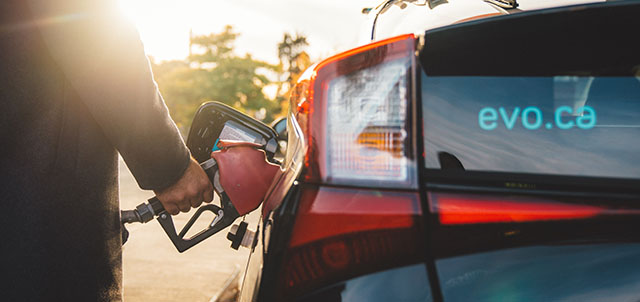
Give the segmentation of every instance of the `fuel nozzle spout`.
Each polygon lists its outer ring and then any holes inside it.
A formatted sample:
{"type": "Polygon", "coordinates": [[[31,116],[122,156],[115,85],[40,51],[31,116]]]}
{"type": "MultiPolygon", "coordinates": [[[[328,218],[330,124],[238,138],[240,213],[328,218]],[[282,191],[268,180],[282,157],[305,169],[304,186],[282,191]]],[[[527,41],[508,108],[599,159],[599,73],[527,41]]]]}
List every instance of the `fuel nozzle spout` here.
{"type": "Polygon", "coordinates": [[[121,210],[120,220],[122,225],[122,243],[123,245],[127,242],[129,237],[129,233],[126,228],[125,224],[134,223],[145,223],[153,219],[154,215],[154,211],[153,206],[149,204],[144,203],[139,205],[133,210],[121,210]]]}
{"type": "Polygon", "coordinates": [[[133,210],[122,210],[121,213],[121,223],[125,224],[126,223],[142,222],[141,218],[137,213],[137,211],[133,210]]]}

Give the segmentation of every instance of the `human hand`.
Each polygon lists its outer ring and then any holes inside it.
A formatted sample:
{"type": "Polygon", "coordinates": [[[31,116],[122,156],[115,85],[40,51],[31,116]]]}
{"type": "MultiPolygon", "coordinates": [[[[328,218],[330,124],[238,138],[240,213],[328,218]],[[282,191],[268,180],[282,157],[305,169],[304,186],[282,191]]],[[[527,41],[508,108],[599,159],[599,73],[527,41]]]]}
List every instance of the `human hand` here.
{"type": "Polygon", "coordinates": [[[192,157],[189,165],[182,177],[174,184],[162,190],[154,190],[154,192],[162,204],[166,211],[172,215],[176,215],[181,211],[187,213],[191,207],[197,208],[203,202],[211,202],[213,199],[213,187],[205,172],[192,157]]]}

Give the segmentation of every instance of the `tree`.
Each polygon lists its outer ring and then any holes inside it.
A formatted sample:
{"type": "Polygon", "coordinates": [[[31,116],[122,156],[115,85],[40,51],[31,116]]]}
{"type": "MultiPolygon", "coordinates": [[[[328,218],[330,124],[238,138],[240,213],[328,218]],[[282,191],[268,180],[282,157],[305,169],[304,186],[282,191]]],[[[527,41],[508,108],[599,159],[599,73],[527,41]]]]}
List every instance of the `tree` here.
{"type": "Polygon", "coordinates": [[[190,35],[190,54],[188,59],[190,62],[205,63],[215,62],[232,57],[234,57],[233,50],[233,43],[240,34],[233,32],[233,27],[230,25],[226,25],[222,33],[212,33],[208,35],[204,35],[196,36],[190,35]],[[200,53],[193,54],[193,49],[195,45],[196,50],[200,50],[200,53]]]}
{"type": "Polygon", "coordinates": [[[278,45],[278,56],[280,59],[284,69],[287,71],[288,75],[287,81],[292,81],[292,74],[297,74],[303,71],[302,66],[299,65],[297,60],[303,52],[304,48],[309,45],[308,44],[306,37],[299,33],[296,33],[294,37],[288,33],[285,33],[282,41],[278,45]]]}
{"type": "Polygon", "coordinates": [[[254,59],[248,54],[243,57],[237,56],[233,51],[233,44],[238,35],[231,26],[226,26],[223,32],[206,35],[194,36],[190,38],[190,47],[192,51],[186,60],[163,62],[158,64],[152,63],[155,78],[173,117],[184,134],[189,127],[194,114],[199,105],[207,101],[220,101],[256,117],[257,112],[266,112],[263,120],[268,123],[279,110],[279,104],[267,98],[261,90],[271,82],[266,76],[260,73],[261,70],[274,70],[274,66],[254,59]]]}
{"type": "Polygon", "coordinates": [[[278,70],[280,73],[280,77],[278,87],[276,94],[276,99],[281,105],[282,110],[286,109],[288,105],[288,100],[290,95],[290,91],[295,85],[300,75],[311,65],[311,61],[309,55],[303,50],[309,45],[305,36],[299,33],[294,36],[288,33],[284,33],[282,41],[278,45],[278,55],[280,62],[278,70]]]}

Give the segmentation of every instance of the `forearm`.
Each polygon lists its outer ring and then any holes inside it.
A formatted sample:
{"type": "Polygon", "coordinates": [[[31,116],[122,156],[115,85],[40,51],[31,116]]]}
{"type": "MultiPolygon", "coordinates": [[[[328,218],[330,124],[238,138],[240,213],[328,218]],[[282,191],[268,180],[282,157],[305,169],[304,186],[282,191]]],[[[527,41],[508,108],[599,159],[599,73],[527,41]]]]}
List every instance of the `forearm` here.
{"type": "Polygon", "coordinates": [[[115,1],[90,1],[72,0],[62,1],[30,0],[31,7],[44,41],[54,59],[59,65],[69,86],[65,93],[77,93],[107,137],[118,150],[143,189],[161,189],[172,184],[180,178],[189,164],[189,153],[175,125],[169,116],[168,111],[152,77],[151,70],[135,27],[115,12],[115,1]],[[57,22],[46,22],[46,20],[61,20],[57,22]]]}

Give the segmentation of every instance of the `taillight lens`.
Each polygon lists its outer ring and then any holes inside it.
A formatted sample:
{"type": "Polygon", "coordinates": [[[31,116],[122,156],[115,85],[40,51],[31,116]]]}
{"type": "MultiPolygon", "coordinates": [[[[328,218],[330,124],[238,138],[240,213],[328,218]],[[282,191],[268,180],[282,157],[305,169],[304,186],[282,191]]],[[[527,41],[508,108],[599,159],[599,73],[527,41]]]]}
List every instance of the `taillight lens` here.
{"type": "Polygon", "coordinates": [[[445,258],[494,250],[536,245],[557,244],[569,244],[593,242],[616,242],[635,241],[639,237],[632,231],[637,228],[640,211],[637,207],[637,198],[629,199],[602,200],[600,196],[583,197],[555,196],[513,195],[481,193],[429,192],[428,197],[431,212],[437,214],[440,225],[430,229],[431,246],[434,257],[445,258]]]}
{"type": "Polygon", "coordinates": [[[423,261],[423,237],[419,223],[422,213],[417,185],[414,128],[414,115],[415,39],[414,35],[405,35],[364,46],[332,57],[318,64],[303,75],[293,91],[290,99],[290,146],[285,161],[297,162],[301,152],[292,152],[291,144],[305,144],[305,178],[288,249],[284,254],[282,270],[278,279],[278,300],[287,300],[329,284],[367,273],[423,261]],[[313,184],[345,185],[359,188],[322,187],[313,184]],[[385,190],[380,187],[411,190],[385,190]]]}
{"type": "Polygon", "coordinates": [[[308,81],[301,81],[298,88],[303,87],[309,91],[294,94],[290,103],[297,105],[298,121],[308,123],[303,126],[309,136],[306,162],[307,170],[307,181],[321,183],[377,187],[416,188],[415,144],[412,136],[413,90],[415,36],[405,35],[364,46],[328,59],[316,65],[308,81]]]}
{"type": "Polygon", "coordinates": [[[614,208],[606,206],[583,204],[569,203],[547,198],[536,198],[521,196],[501,196],[474,194],[452,193],[429,193],[429,199],[431,210],[438,214],[439,220],[442,225],[458,225],[504,223],[516,223],[589,219],[599,216],[619,216],[640,214],[640,210],[627,208],[614,208]]]}
{"type": "Polygon", "coordinates": [[[420,262],[424,255],[423,240],[418,223],[421,213],[419,194],[414,192],[404,192],[343,189],[323,187],[315,188],[306,187],[302,193],[289,247],[284,258],[279,285],[279,300],[288,300],[299,295],[330,284],[364,274],[386,269],[420,262]]]}
{"type": "Polygon", "coordinates": [[[407,71],[410,66],[410,58],[401,58],[349,74],[337,77],[328,82],[327,99],[326,153],[327,167],[324,178],[333,182],[342,182],[357,179],[404,182],[408,181],[409,165],[406,149],[407,132],[406,128],[408,99],[408,86],[407,71]]]}

